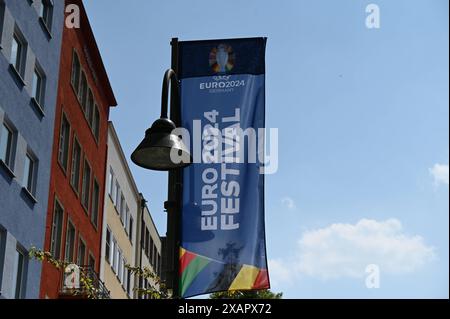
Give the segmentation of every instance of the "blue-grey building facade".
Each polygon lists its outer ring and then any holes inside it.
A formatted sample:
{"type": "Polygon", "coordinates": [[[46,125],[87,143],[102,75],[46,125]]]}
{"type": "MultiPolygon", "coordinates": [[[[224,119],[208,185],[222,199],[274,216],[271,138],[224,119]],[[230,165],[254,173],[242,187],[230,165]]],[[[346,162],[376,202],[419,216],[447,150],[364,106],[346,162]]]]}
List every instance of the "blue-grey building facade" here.
{"type": "Polygon", "coordinates": [[[52,153],[61,46],[64,17],[64,0],[0,0],[0,294],[0,298],[39,298],[41,263],[28,258],[29,249],[34,246],[41,249],[44,245],[45,227],[47,213],[51,158],[52,153]]]}

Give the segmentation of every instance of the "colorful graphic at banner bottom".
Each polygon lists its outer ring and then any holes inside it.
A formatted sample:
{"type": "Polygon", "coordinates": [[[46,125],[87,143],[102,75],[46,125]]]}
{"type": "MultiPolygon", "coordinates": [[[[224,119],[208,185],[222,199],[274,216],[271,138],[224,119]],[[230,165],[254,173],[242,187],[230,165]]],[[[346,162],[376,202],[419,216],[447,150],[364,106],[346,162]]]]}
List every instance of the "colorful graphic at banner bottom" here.
{"type": "Polygon", "coordinates": [[[258,152],[263,153],[264,135],[260,133],[265,126],[265,38],[240,39],[179,42],[179,77],[181,85],[181,107],[183,127],[190,132],[190,148],[194,158],[194,164],[184,169],[183,201],[180,260],[180,295],[186,297],[225,290],[252,290],[269,288],[264,227],[264,180],[262,159],[258,152]]]}

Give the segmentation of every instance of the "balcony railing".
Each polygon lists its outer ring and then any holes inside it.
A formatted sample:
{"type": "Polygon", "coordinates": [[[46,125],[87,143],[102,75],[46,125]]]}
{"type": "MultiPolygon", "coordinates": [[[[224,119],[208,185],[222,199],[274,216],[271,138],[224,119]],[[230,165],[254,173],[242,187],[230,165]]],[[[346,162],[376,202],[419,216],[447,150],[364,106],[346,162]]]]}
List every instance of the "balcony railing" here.
{"type": "Polygon", "coordinates": [[[91,266],[78,266],[79,272],[79,276],[75,271],[72,273],[63,272],[62,277],[60,291],[60,298],[70,298],[93,299],[110,299],[110,293],[95,271],[91,266]],[[66,282],[68,276],[74,277],[69,279],[72,285],[68,286],[66,282]]]}

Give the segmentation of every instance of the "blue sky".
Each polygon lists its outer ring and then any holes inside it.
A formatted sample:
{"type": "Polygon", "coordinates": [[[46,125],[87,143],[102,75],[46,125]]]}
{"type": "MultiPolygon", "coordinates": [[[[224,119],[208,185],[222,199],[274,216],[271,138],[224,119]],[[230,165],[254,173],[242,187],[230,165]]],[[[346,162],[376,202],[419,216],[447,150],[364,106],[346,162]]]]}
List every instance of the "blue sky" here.
{"type": "MultiPolygon", "coordinates": [[[[119,106],[110,114],[128,157],[142,137],[145,130],[159,115],[162,73],[170,66],[170,39],[175,36],[182,40],[267,36],[266,127],[279,128],[279,171],[266,177],[266,231],[271,280],[274,291],[283,291],[286,298],[407,298],[428,297],[449,298],[449,195],[448,180],[449,146],[448,1],[356,1],[352,0],[268,1],[200,1],[94,0],[85,3],[119,106]],[[365,283],[365,264],[379,264],[381,286],[377,289],[367,289],[365,283]],[[381,25],[380,29],[367,29],[365,8],[370,2],[380,7],[381,25]]],[[[167,174],[147,171],[130,164],[138,186],[145,196],[160,232],[165,233],[165,215],[162,206],[167,194],[167,174]]]]}

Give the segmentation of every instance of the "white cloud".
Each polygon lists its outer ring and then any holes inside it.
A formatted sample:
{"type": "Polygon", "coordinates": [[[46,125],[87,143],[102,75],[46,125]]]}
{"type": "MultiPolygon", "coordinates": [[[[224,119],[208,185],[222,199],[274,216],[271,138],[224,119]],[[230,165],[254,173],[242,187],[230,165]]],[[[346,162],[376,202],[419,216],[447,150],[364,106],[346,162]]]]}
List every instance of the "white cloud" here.
{"type": "Polygon", "coordinates": [[[289,197],[283,197],[281,201],[282,205],[286,207],[289,210],[295,210],[296,208],[296,207],[295,203],[293,199],[289,197]]]}
{"type": "Polygon", "coordinates": [[[365,269],[368,264],[375,264],[379,266],[381,274],[405,274],[413,272],[421,267],[435,257],[434,248],[426,245],[422,237],[418,236],[412,236],[405,234],[401,222],[395,218],[380,222],[375,220],[363,219],[355,224],[336,223],[324,228],[304,232],[299,240],[295,258],[288,260],[274,260],[269,264],[272,278],[276,282],[285,282],[299,276],[307,276],[326,279],[345,277],[356,278],[366,277],[365,269]]]}
{"type": "Polygon", "coordinates": [[[293,270],[288,269],[283,260],[279,259],[271,259],[269,260],[268,260],[271,285],[276,287],[283,283],[288,282],[292,277],[293,270]]]}
{"type": "Polygon", "coordinates": [[[436,164],[431,168],[429,170],[430,174],[433,176],[435,185],[438,186],[441,184],[449,185],[449,165],[441,164],[436,164]]]}

